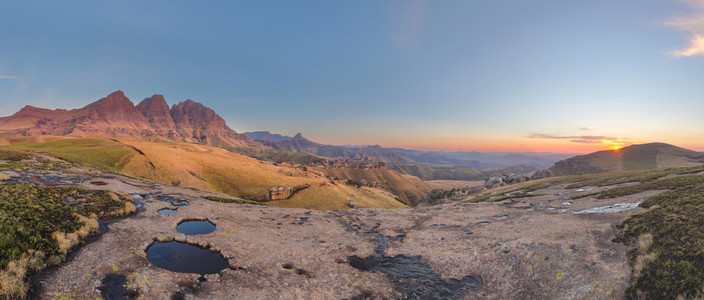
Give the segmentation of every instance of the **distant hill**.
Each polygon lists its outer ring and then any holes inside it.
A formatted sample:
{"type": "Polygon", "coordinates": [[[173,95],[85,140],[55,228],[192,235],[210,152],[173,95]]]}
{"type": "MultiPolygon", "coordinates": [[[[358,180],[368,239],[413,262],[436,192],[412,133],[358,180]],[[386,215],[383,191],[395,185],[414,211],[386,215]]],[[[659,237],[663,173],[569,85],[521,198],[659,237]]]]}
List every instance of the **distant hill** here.
{"type": "Polygon", "coordinates": [[[406,164],[388,163],[387,168],[397,171],[401,173],[415,176],[425,180],[484,180],[489,177],[501,176],[508,173],[521,174],[526,174],[538,170],[537,168],[531,166],[521,165],[515,165],[499,167],[488,169],[478,169],[470,167],[454,166],[450,165],[446,166],[428,166],[420,164],[406,164]]]}
{"type": "Polygon", "coordinates": [[[387,149],[404,155],[418,162],[425,163],[435,163],[452,164],[471,167],[481,169],[487,169],[505,166],[516,165],[528,165],[540,169],[549,168],[556,162],[576,155],[577,154],[563,153],[535,152],[488,152],[466,151],[447,152],[443,151],[425,151],[396,148],[387,148],[387,149]]]}
{"type": "Polygon", "coordinates": [[[278,142],[283,141],[290,140],[293,138],[292,137],[280,135],[281,134],[273,134],[268,131],[257,131],[255,132],[246,132],[244,133],[252,139],[256,141],[263,141],[278,142]]]}
{"type": "Polygon", "coordinates": [[[628,146],[618,150],[607,150],[574,157],[557,162],[550,170],[556,175],[570,175],[616,171],[622,171],[677,167],[684,167],[704,164],[704,153],[694,151],[663,143],[651,143],[628,146]]]}
{"type": "Polygon", "coordinates": [[[498,176],[509,173],[525,174],[547,167],[556,161],[555,157],[563,158],[573,156],[569,154],[538,153],[534,154],[464,152],[432,152],[394,148],[385,148],[377,145],[369,146],[339,146],[320,144],[307,139],[298,133],[292,139],[277,142],[262,140],[263,144],[279,151],[301,153],[310,153],[314,157],[309,157],[290,155],[279,155],[265,154],[262,158],[280,162],[289,157],[291,162],[314,161],[319,158],[360,158],[369,157],[387,163],[390,169],[403,174],[416,176],[424,180],[482,180],[492,176],[498,176]],[[521,160],[532,164],[520,164],[521,160]],[[481,161],[485,159],[492,162],[481,161]],[[468,158],[478,158],[474,160],[468,158]]]}
{"type": "Polygon", "coordinates": [[[299,133],[289,140],[277,141],[278,142],[262,140],[261,143],[274,149],[287,152],[306,152],[320,156],[332,158],[357,158],[368,157],[387,162],[413,162],[413,160],[404,155],[395,152],[384,148],[377,145],[373,146],[359,147],[351,147],[328,145],[317,143],[309,140],[304,137],[299,133]]]}
{"type": "Polygon", "coordinates": [[[12,116],[0,118],[0,132],[10,134],[27,136],[48,135],[56,136],[134,138],[151,141],[167,141],[200,143],[229,149],[246,148],[267,148],[246,135],[238,133],[228,127],[223,119],[211,109],[199,103],[189,100],[176,104],[169,108],[163,96],[158,94],[145,99],[136,106],[119,90],[82,108],[69,110],[61,109],[53,110],[26,106],[12,116]]]}

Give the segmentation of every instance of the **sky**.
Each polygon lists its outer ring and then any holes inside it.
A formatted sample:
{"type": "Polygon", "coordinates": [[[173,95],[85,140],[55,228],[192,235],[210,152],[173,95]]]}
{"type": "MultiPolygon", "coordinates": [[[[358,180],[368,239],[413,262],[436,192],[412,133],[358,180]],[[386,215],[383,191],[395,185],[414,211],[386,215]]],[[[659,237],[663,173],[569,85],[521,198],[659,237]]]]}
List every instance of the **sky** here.
{"type": "Polygon", "coordinates": [[[214,109],[237,132],[266,130],[291,136],[300,131],[310,140],[331,144],[379,145],[427,150],[464,151],[534,151],[584,153],[637,143],[664,142],[704,152],[704,0],[554,1],[379,1],[18,1],[0,1],[0,116],[10,115],[26,105],[50,108],[79,108],[120,89],[135,103],[154,94],[163,94],[170,105],[190,98],[214,109]]]}

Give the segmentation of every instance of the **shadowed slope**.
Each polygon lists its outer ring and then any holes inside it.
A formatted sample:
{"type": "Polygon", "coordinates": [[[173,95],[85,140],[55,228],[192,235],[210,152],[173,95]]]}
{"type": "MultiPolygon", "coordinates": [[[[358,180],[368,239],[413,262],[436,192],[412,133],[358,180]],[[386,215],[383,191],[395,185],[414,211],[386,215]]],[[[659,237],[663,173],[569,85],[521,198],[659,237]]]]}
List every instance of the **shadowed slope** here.
{"type": "Polygon", "coordinates": [[[594,173],[616,171],[624,171],[676,167],[684,167],[704,164],[704,154],[686,149],[663,143],[650,143],[646,144],[634,145],[617,150],[611,150],[601,151],[585,155],[573,157],[556,163],[550,170],[556,175],[573,175],[585,173],[594,173]]]}

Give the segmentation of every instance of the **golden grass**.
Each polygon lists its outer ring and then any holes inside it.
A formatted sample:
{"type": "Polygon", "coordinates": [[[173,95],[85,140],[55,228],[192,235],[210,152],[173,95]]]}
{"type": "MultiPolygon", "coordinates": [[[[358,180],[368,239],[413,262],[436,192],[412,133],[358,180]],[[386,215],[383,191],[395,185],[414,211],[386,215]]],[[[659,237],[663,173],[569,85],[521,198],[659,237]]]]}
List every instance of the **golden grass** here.
{"type": "Polygon", "coordinates": [[[224,193],[237,197],[246,196],[257,196],[264,195],[272,186],[295,186],[305,184],[318,185],[324,180],[302,171],[289,168],[284,168],[262,163],[255,159],[214,147],[191,144],[166,144],[154,143],[136,140],[119,140],[140,150],[146,155],[138,155],[125,165],[122,172],[127,175],[164,183],[224,193]]]}
{"type": "Polygon", "coordinates": [[[2,181],[9,180],[10,178],[9,176],[4,174],[0,174],[0,181],[2,181]]]}
{"type": "Polygon", "coordinates": [[[44,253],[40,251],[30,250],[18,260],[9,262],[7,267],[0,271],[0,299],[23,299],[27,297],[27,292],[29,287],[28,276],[30,271],[35,272],[40,270],[43,268],[44,260],[43,262],[44,253]]]}
{"type": "Polygon", "coordinates": [[[73,247],[78,244],[79,240],[77,233],[66,233],[57,231],[52,234],[52,237],[56,240],[59,247],[59,251],[64,254],[65,254],[73,247]]]}
{"type": "Polygon", "coordinates": [[[636,259],[635,263],[633,267],[633,271],[632,280],[639,278],[642,271],[648,263],[654,260],[657,256],[655,253],[649,252],[649,250],[653,243],[653,235],[650,233],[646,233],[639,236],[637,243],[639,253],[636,259]]]}
{"type": "Polygon", "coordinates": [[[348,209],[348,199],[355,201],[359,206],[359,208],[407,208],[408,206],[396,200],[394,196],[387,192],[371,188],[357,188],[345,185],[331,185],[320,187],[311,187],[305,190],[298,192],[292,199],[266,202],[269,204],[285,207],[317,209],[348,209]]]}
{"type": "Polygon", "coordinates": [[[653,243],[653,235],[650,233],[646,233],[639,236],[637,244],[638,244],[638,248],[642,253],[646,253],[649,250],[653,243]]]}
{"type": "Polygon", "coordinates": [[[83,225],[77,230],[71,233],[57,232],[59,231],[53,233],[52,236],[56,240],[59,247],[59,251],[64,254],[65,254],[72,248],[78,244],[81,240],[99,229],[98,217],[94,214],[89,217],[85,217],[81,215],[75,215],[78,219],[83,225]]]}
{"type": "Polygon", "coordinates": [[[414,205],[427,196],[427,195],[433,188],[417,177],[408,175],[403,175],[395,171],[384,169],[370,169],[346,168],[333,169],[331,168],[318,169],[331,177],[343,179],[347,179],[354,182],[361,182],[363,178],[369,184],[375,181],[383,185],[394,194],[398,196],[401,202],[411,205],[414,205]]]}
{"type": "Polygon", "coordinates": [[[123,215],[127,215],[136,212],[136,207],[134,203],[132,202],[127,201],[126,203],[125,201],[125,206],[121,211],[120,213],[123,215]]]}
{"type": "Polygon", "coordinates": [[[347,199],[352,199],[362,207],[393,208],[401,208],[407,206],[395,200],[393,195],[373,189],[358,189],[347,186],[320,186],[326,179],[313,172],[267,164],[255,159],[214,147],[192,144],[164,144],[133,140],[119,140],[124,143],[139,149],[146,154],[133,157],[123,170],[125,174],[165,183],[176,183],[180,186],[228,194],[236,197],[259,196],[266,194],[272,186],[296,186],[310,183],[311,187],[295,194],[291,199],[266,203],[286,207],[293,207],[315,209],[346,209],[347,199]],[[357,195],[360,199],[354,198],[351,194],[357,195]],[[154,168],[149,167],[150,161],[154,168]]]}
{"type": "Polygon", "coordinates": [[[26,279],[30,263],[30,259],[29,256],[25,256],[18,260],[10,262],[5,270],[0,270],[0,298],[5,299],[23,299],[27,297],[28,283],[26,279]]]}

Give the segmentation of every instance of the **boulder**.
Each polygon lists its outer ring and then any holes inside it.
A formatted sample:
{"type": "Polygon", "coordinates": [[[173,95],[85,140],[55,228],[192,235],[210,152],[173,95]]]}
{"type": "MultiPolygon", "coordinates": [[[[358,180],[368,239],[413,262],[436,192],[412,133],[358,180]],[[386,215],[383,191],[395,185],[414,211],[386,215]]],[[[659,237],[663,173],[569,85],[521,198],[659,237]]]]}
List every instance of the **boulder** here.
{"type": "Polygon", "coordinates": [[[347,206],[350,208],[355,209],[359,207],[359,206],[356,202],[351,199],[347,199],[348,201],[347,206]]]}
{"type": "Polygon", "coordinates": [[[530,177],[526,175],[520,175],[512,174],[505,178],[505,182],[508,184],[516,184],[525,182],[530,180],[530,177]]]}
{"type": "Polygon", "coordinates": [[[489,177],[485,182],[484,187],[488,189],[495,188],[493,187],[498,187],[506,185],[505,181],[504,181],[503,177],[489,177]]]}
{"type": "Polygon", "coordinates": [[[533,173],[530,177],[531,180],[553,177],[554,176],[552,172],[550,170],[546,169],[544,170],[540,170],[533,173]]]}
{"type": "Polygon", "coordinates": [[[294,188],[289,186],[278,186],[270,188],[270,189],[268,193],[268,200],[282,200],[287,199],[293,194],[294,190],[294,188]]]}

